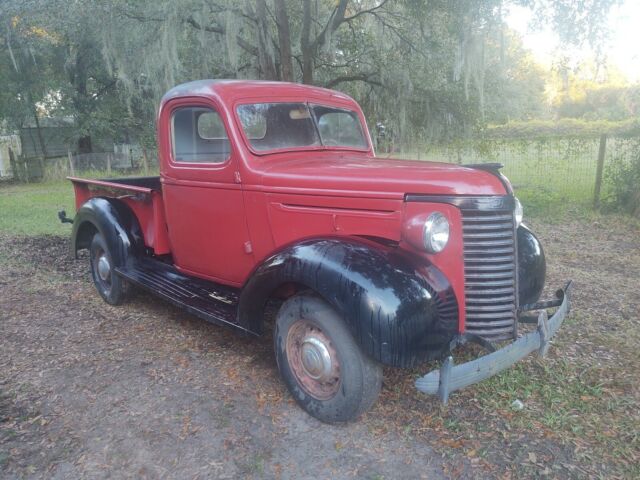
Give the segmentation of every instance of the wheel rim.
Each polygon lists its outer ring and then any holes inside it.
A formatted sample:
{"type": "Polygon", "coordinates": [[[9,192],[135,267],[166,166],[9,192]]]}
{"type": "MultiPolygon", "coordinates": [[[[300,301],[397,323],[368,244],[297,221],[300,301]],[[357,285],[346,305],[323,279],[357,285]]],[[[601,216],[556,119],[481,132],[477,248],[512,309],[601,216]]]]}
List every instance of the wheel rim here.
{"type": "Polygon", "coordinates": [[[107,256],[103,253],[98,259],[98,273],[100,277],[103,281],[108,281],[110,277],[111,267],[107,256]]]}
{"type": "Polygon", "coordinates": [[[298,320],[289,329],[286,342],[286,351],[289,364],[298,384],[310,395],[319,400],[326,400],[332,398],[338,391],[340,384],[340,367],[337,353],[330,340],[321,329],[310,322],[303,320],[298,320]]]}
{"type": "Polygon", "coordinates": [[[97,275],[97,279],[105,291],[108,291],[111,287],[111,275],[112,271],[111,264],[108,257],[106,253],[103,249],[97,249],[94,259],[94,268],[97,275]]]}

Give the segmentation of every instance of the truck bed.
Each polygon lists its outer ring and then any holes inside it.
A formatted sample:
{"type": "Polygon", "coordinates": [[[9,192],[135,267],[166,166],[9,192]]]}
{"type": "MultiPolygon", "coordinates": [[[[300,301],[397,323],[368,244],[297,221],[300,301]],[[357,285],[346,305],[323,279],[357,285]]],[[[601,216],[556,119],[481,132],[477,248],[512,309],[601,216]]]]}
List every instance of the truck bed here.
{"type": "Polygon", "coordinates": [[[92,185],[126,190],[139,191],[139,188],[149,190],[160,191],[161,189],[160,176],[149,176],[147,177],[126,177],[111,179],[86,179],[75,177],[66,177],[75,185],[92,185]]]}
{"type": "Polygon", "coordinates": [[[165,219],[160,176],[150,177],[127,177],[112,179],[86,179],[75,177],[67,177],[74,185],[76,211],[88,200],[95,197],[110,198],[126,205],[135,215],[143,233],[145,246],[153,250],[156,255],[162,255],[170,253],[169,243],[165,219]]]}

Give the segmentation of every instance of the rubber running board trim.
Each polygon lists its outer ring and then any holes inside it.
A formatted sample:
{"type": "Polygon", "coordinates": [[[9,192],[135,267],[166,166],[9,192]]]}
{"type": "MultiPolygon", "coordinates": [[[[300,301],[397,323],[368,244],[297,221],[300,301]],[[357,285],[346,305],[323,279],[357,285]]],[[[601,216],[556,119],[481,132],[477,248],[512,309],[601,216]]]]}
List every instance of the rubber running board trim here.
{"type": "Polygon", "coordinates": [[[239,291],[233,288],[182,274],[174,266],[149,258],[143,258],[135,260],[125,267],[119,267],[115,269],[116,273],[128,281],[181,308],[194,315],[211,323],[231,327],[249,334],[258,336],[257,332],[250,331],[237,323],[237,314],[239,299],[239,291]]]}

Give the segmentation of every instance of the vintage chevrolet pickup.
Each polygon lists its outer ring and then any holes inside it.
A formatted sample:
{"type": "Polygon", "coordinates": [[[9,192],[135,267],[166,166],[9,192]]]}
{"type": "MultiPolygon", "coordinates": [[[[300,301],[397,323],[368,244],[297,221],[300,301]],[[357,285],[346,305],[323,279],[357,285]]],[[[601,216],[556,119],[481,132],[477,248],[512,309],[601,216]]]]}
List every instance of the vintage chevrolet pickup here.
{"type": "Polygon", "coordinates": [[[569,309],[569,284],[557,292],[554,300],[537,303],[545,281],[545,257],[538,239],[522,222],[522,207],[496,164],[458,165],[376,158],[362,111],[353,99],[336,91],[288,83],[251,81],[203,80],[176,86],[163,97],[157,118],[160,176],[97,181],[72,178],[77,207],[71,240],[72,253],[88,248],[92,278],[101,297],[112,306],[123,303],[132,285],[141,287],[201,318],[252,335],[261,335],[270,321],[267,304],[278,307],[272,327],[277,368],[292,395],[304,410],[326,423],[352,420],[372,406],[381,388],[382,366],[411,367],[440,358],[442,367],[415,381],[418,390],[438,395],[446,402],[450,392],[496,374],[535,350],[542,355],[569,309]],[[450,351],[466,342],[476,342],[491,352],[469,362],[455,366],[450,351]],[[537,323],[526,333],[518,332],[519,322],[537,323]],[[550,319],[546,309],[556,309],[550,319]]]}

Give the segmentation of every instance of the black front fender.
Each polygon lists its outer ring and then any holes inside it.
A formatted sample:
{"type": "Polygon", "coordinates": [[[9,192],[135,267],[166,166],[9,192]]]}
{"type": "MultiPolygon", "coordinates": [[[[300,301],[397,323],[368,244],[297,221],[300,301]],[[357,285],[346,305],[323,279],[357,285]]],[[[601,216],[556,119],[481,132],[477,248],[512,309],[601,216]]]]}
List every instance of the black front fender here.
{"type": "Polygon", "coordinates": [[[540,242],[530,229],[524,225],[520,225],[517,230],[518,266],[518,279],[519,305],[525,305],[537,302],[540,297],[545,284],[546,268],[546,261],[544,251],[540,242]]]}
{"type": "Polygon", "coordinates": [[[373,358],[387,365],[408,367],[438,356],[445,350],[458,329],[458,306],[452,289],[444,275],[427,261],[396,249],[364,241],[349,239],[319,239],[307,241],[288,247],[266,260],[254,273],[242,291],[239,309],[239,322],[252,331],[261,331],[263,306],[276,288],[287,283],[295,283],[314,291],[335,308],[347,324],[362,349],[373,358]]]}
{"type": "Polygon", "coordinates": [[[77,257],[77,251],[83,248],[89,248],[92,236],[96,232],[101,233],[106,242],[114,262],[116,266],[122,266],[142,248],[143,243],[141,230],[137,219],[127,206],[117,200],[95,197],[90,199],[81,206],[74,217],[71,241],[71,253],[77,257]]]}

